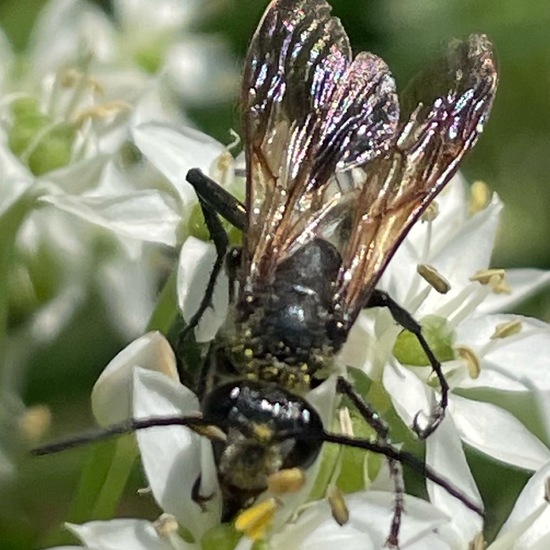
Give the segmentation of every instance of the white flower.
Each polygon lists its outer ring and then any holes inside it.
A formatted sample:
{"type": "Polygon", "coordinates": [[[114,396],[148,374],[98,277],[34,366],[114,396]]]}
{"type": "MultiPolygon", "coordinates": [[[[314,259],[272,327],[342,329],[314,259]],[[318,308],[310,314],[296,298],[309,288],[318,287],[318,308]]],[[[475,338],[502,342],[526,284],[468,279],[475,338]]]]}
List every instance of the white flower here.
{"type": "MultiPolygon", "coordinates": [[[[216,473],[210,443],[195,433],[179,426],[148,429],[137,433],[143,466],[154,498],[164,512],[170,515],[198,541],[207,529],[219,522],[221,503],[218,494],[216,473]],[[207,512],[203,512],[200,506],[192,499],[193,487],[200,475],[200,494],[215,495],[208,502],[207,512]]],[[[133,342],[112,360],[97,381],[92,394],[92,404],[94,413],[100,424],[107,425],[131,418],[148,418],[162,416],[191,416],[200,411],[198,400],[192,392],[178,382],[175,358],[169,344],[159,332],[147,334],[133,342]]]]}
{"type": "Polygon", "coordinates": [[[151,86],[151,76],[159,76],[172,93],[176,93],[184,105],[195,104],[201,105],[226,99],[232,96],[235,90],[237,72],[221,38],[194,33],[189,29],[208,12],[213,3],[196,0],[163,0],[152,2],[145,0],[113,0],[111,18],[104,11],[83,0],[52,0],[45,7],[31,37],[32,71],[39,76],[80,59],[91,58],[93,74],[100,72],[103,80],[124,81],[124,86],[119,88],[119,94],[129,98],[142,94],[144,87],[151,86]]]}
{"type": "Polygon", "coordinates": [[[177,525],[169,515],[163,515],[155,522],[133,519],[116,519],[108,521],[93,521],[82,525],[66,524],[67,529],[83,542],[85,546],[65,546],[52,548],[51,550],[66,550],[86,548],[93,550],[99,549],[108,550],[199,550],[200,546],[185,542],[177,533],[177,525]]]}
{"type": "MultiPolygon", "coordinates": [[[[153,495],[160,508],[172,517],[198,541],[210,529],[219,524],[222,504],[211,446],[208,440],[181,426],[142,429],[137,434],[142,463],[153,495]],[[203,508],[192,499],[194,486],[200,476],[200,495],[212,495],[203,508]]],[[[174,355],[167,341],[158,333],[150,333],[133,342],[111,361],[97,381],[92,394],[92,403],[95,416],[102,425],[116,423],[128,418],[146,418],[196,415],[200,410],[197,398],[190,390],[178,382],[174,355]]],[[[275,526],[284,525],[299,506],[304,503],[315,481],[317,465],[309,470],[305,487],[298,492],[280,497],[284,502],[274,519],[275,526]]],[[[308,401],[319,410],[322,417],[327,420],[333,405],[334,385],[332,379],[309,394],[308,401]]]]}
{"type": "MultiPolygon", "coordinates": [[[[516,315],[493,313],[499,309],[508,308],[550,281],[550,273],[534,270],[511,270],[505,279],[510,287],[510,294],[495,294],[504,289],[500,274],[488,284],[470,280],[477,272],[488,268],[501,206],[495,195],[486,207],[470,215],[466,186],[460,178],[455,178],[438,200],[439,214],[434,221],[417,223],[399,248],[378,285],[421,322],[429,314],[444,319],[444,329],[449,332],[448,341],[457,358],[443,361],[443,370],[451,388],[448,411],[462,441],[503,462],[533,470],[537,469],[550,459],[550,452],[507,408],[507,397],[512,392],[529,400],[536,392],[547,393],[550,388],[548,372],[550,348],[550,328],[546,323],[516,315]],[[439,294],[415,272],[420,264],[431,265],[450,282],[450,291],[444,295],[439,294]]],[[[393,355],[394,344],[401,328],[395,325],[388,312],[381,310],[365,310],[353,329],[341,360],[362,369],[374,380],[382,380],[396,410],[409,427],[420,410],[427,416],[438,398],[438,386],[428,366],[405,367],[393,355]]],[[[429,463],[431,445],[435,439],[427,439],[429,463]]],[[[537,421],[529,423],[536,432],[537,421]]]]}

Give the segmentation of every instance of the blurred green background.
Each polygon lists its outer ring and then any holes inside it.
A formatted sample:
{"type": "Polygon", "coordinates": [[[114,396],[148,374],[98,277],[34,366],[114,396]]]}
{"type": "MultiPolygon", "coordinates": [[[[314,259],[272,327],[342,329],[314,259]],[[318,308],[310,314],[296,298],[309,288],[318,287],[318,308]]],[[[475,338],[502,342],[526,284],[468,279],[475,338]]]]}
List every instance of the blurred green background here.
{"type": "MultiPolygon", "coordinates": [[[[531,266],[548,269],[550,264],[550,5],[547,0],[382,0],[332,0],[334,12],[343,22],[355,51],[371,50],[384,58],[391,68],[401,89],[415,72],[437,57],[449,38],[479,31],[488,34],[497,47],[500,70],[500,85],[492,115],[479,144],[464,165],[463,171],[470,180],[481,179],[501,196],[506,207],[493,264],[499,267],[531,266]]],[[[89,393],[95,379],[104,366],[125,343],[116,336],[93,294],[63,337],[33,357],[25,391],[27,404],[46,402],[52,407],[55,433],[67,433],[93,424],[89,410],[89,393]]],[[[64,518],[87,450],[77,451],[39,460],[23,460],[19,477],[15,482],[0,488],[0,548],[33,548],[64,518]]],[[[249,39],[266,5],[267,0],[220,0],[220,9],[216,16],[203,23],[203,31],[219,33],[226,37],[237,59],[242,59],[249,39]]],[[[0,24],[18,48],[23,48],[33,21],[43,0],[0,0],[0,24]]],[[[198,126],[223,141],[228,142],[228,128],[238,128],[237,106],[234,102],[190,112],[198,126]]],[[[523,309],[550,320],[550,291],[545,291],[523,309]]],[[[130,488],[128,500],[121,505],[120,514],[134,506],[141,507],[144,515],[155,517],[155,509],[144,499],[138,499],[130,488]]],[[[139,471],[135,471],[135,486],[140,487],[139,471]]],[[[109,10],[109,2],[100,2],[104,9],[109,10]]]]}

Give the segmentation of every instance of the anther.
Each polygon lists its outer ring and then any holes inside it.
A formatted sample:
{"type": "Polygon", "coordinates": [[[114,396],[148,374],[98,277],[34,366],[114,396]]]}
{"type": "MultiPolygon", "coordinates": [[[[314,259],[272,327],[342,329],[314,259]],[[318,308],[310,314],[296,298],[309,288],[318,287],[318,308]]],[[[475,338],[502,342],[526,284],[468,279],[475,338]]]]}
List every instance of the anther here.
{"type": "Polygon", "coordinates": [[[479,377],[481,370],[481,366],[480,361],[476,353],[470,348],[466,346],[460,345],[455,347],[455,349],[460,359],[464,362],[469,374],[472,379],[475,379],[479,377]]]}
{"type": "Polygon", "coordinates": [[[327,499],[330,506],[332,515],[336,522],[341,526],[345,525],[349,520],[349,511],[342,491],[335,485],[330,485],[327,490],[327,499]]]}
{"type": "Polygon", "coordinates": [[[275,498],[271,498],[254,505],[240,513],[235,520],[235,530],[243,532],[251,539],[255,541],[264,537],[268,529],[271,525],[275,513],[279,506],[279,502],[275,498]]]}
{"type": "Polygon", "coordinates": [[[517,319],[503,323],[497,325],[493,333],[490,337],[491,340],[501,339],[509,337],[517,334],[521,332],[522,328],[522,322],[518,319],[517,319]]]}
{"type": "Polygon", "coordinates": [[[287,468],[270,475],[267,480],[267,486],[268,490],[275,494],[279,495],[297,492],[304,486],[306,479],[306,474],[302,468],[287,468]]]}
{"type": "Polygon", "coordinates": [[[475,181],[471,186],[468,207],[470,215],[474,215],[485,209],[491,200],[492,192],[485,182],[479,181],[475,181]]]}
{"type": "Polygon", "coordinates": [[[435,289],[439,294],[445,294],[452,288],[449,282],[442,274],[438,272],[436,268],[430,265],[426,264],[419,264],[417,267],[417,271],[419,275],[435,289]]]}

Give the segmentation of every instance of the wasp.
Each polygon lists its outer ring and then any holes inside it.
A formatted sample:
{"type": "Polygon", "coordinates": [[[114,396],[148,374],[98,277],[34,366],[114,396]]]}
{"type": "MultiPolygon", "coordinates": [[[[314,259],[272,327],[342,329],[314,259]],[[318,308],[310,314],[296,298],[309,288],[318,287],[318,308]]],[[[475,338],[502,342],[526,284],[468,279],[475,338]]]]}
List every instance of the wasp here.
{"type": "MultiPolygon", "coordinates": [[[[375,442],[327,432],[317,412],[307,401],[306,394],[334,371],[334,361],[362,309],[372,307],[387,307],[396,321],[416,336],[441,384],[440,398],[424,427],[415,421],[413,428],[422,439],[432,433],[444,418],[448,388],[439,363],[413,317],[375,285],[408,231],[455,173],[467,152],[475,145],[490,112],[497,85],[497,72],[493,48],[486,36],[478,34],[451,42],[439,65],[417,76],[398,100],[395,82],[386,63],[374,54],[362,52],[353,57],[347,35],[325,0],[272,0],[251,41],[245,63],[241,93],[242,135],[246,160],[246,196],[244,204],[198,170],[190,170],[186,180],[194,187],[218,255],[201,305],[182,334],[183,341],[209,306],[219,273],[226,267],[231,282],[229,317],[210,346],[196,388],[201,400],[202,418],[165,419],[164,423],[180,424],[198,430],[214,425],[225,435],[212,438],[226,520],[248,507],[267,487],[272,476],[297,467],[308,468],[326,442],[372,450],[386,455],[394,472],[400,461],[418,470],[478,512],[480,508],[421,461],[391,445],[386,426],[343,376],[338,377],[337,391],[347,396],[377,434],[375,442]],[[243,247],[231,250],[221,217],[243,232],[243,247]]],[[[397,545],[402,509],[401,497],[398,493],[388,543],[397,545]]],[[[160,425],[157,418],[112,429],[111,433],[160,425]]],[[[39,452],[57,450],[56,445],[43,447],[39,452]]],[[[396,493],[402,492],[401,483],[396,481],[396,493]]]]}

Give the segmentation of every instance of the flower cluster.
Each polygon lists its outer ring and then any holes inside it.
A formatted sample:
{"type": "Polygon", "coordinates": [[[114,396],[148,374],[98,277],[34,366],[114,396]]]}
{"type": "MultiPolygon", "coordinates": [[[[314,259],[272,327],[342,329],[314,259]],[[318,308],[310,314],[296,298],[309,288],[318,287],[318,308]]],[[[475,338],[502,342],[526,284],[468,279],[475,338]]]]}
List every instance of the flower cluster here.
{"type": "MultiPolygon", "coordinates": [[[[443,370],[451,388],[446,420],[426,441],[426,462],[476,502],[481,498],[467,461],[463,443],[487,456],[489,467],[504,468],[504,464],[536,472],[524,490],[493,544],[494,548],[536,548],[550,537],[545,521],[548,516],[546,480],[550,472],[550,456],[545,396],[549,388],[545,368],[550,347],[550,326],[534,319],[504,312],[550,281],[550,273],[531,269],[506,271],[488,268],[502,206],[501,201],[479,182],[471,188],[458,175],[437,200],[437,211],[412,228],[379,284],[419,319],[432,346],[443,360],[443,370]],[[519,399],[532,404],[519,421],[512,405],[519,399]]],[[[153,496],[164,513],[156,524],[140,520],[116,520],[69,527],[86,545],[109,544],[123,532],[134,548],[149,548],[154,540],[158,548],[206,547],[222,535],[229,547],[250,548],[252,541],[230,529],[221,532],[216,473],[209,442],[184,428],[175,427],[146,430],[137,434],[141,457],[153,496]],[[214,495],[203,509],[192,498],[196,479],[201,479],[201,493],[214,495]],[[182,530],[192,537],[181,539],[182,530]]],[[[323,493],[336,479],[346,485],[345,452],[325,453],[318,467],[308,473],[309,485],[276,511],[269,538],[272,547],[331,547],[340,542],[363,548],[381,548],[388,536],[395,494],[385,469],[361,478],[363,487],[346,496],[351,520],[343,527],[337,526],[323,493]]],[[[405,425],[410,426],[420,410],[428,414],[440,391],[427,362],[408,335],[397,326],[385,310],[366,310],[359,318],[338,361],[355,378],[368,380],[371,388],[364,397],[395,411],[405,425]]],[[[195,396],[178,382],[175,356],[163,335],[150,333],[135,341],[110,363],[97,382],[92,397],[96,419],[105,426],[129,417],[142,418],[196,414],[200,408],[195,396]]],[[[400,544],[408,548],[482,548],[484,521],[443,489],[428,482],[429,502],[407,495],[400,544]]],[[[205,136],[156,124],[144,124],[135,129],[133,136],[140,149],[181,194],[186,185],[180,176],[196,165],[233,188],[235,167],[226,149],[205,136]],[[188,159],[181,151],[194,151],[188,159]]],[[[191,236],[182,245],[177,281],[178,303],[183,317],[189,319],[203,293],[216,254],[212,245],[191,236]]],[[[209,341],[224,321],[227,304],[227,281],[220,280],[211,306],[196,331],[197,341],[209,341]]],[[[322,408],[331,400],[308,397],[322,408]]],[[[368,471],[366,461],[358,469],[368,471]]]]}
{"type": "MultiPolygon", "coordinates": [[[[181,202],[169,193],[159,193],[163,178],[144,160],[130,138],[133,127],[151,120],[184,123],[187,105],[209,104],[232,97],[236,81],[235,67],[222,43],[189,30],[205,12],[203,2],[163,0],[158,2],[114,0],[111,15],[85,0],[53,0],[45,5],[31,33],[26,51],[16,53],[0,28],[0,281],[0,377],[3,386],[0,401],[0,432],[9,433],[25,412],[19,394],[25,390],[26,367],[33,352],[54,341],[69,325],[78,310],[97,294],[118,337],[128,340],[143,332],[154,307],[159,280],[165,276],[160,249],[147,243],[176,244],[181,202]],[[141,215],[141,205],[160,210],[148,220],[141,215]],[[165,204],[171,205],[172,215],[165,216],[165,204]],[[125,200],[131,191],[132,201],[125,200]]],[[[0,474],[14,472],[7,447],[0,449],[0,474]]]]}
{"type": "MultiPolygon", "coordinates": [[[[64,266],[52,275],[50,293],[29,305],[8,302],[25,294],[0,289],[0,313],[19,308],[22,320],[6,341],[13,369],[24,361],[27,341],[49,341],[65,326],[95,277],[119,329],[134,340],[110,362],[99,378],[92,393],[93,414],[103,427],[133,419],[200,415],[199,398],[179,381],[176,354],[161,331],[146,332],[146,319],[158,318],[164,299],[155,300],[158,271],[150,265],[151,243],[179,250],[179,262],[170,281],[177,295],[172,306],[188,322],[201,302],[216,254],[197,218],[196,197],[185,177],[190,168],[198,168],[238,196],[243,196],[239,162],[224,145],[190,127],[180,105],[216,100],[233,89],[233,69],[217,42],[182,33],[206,4],[197,0],[119,0],[112,5],[115,24],[98,9],[79,0],[54,0],[48,4],[33,32],[23,67],[0,35],[0,64],[0,245],[10,262],[0,265],[0,277],[15,286],[33,280],[33,258],[43,251],[44,265],[64,266]],[[107,239],[110,252],[96,254],[98,239],[107,239]]],[[[505,312],[550,282],[550,273],[536,270],[491,270],[490,261],[502,204],[481,182],[469,187],[458,175],[437,199],[437,203],[408,234],[378,284],[418,319],[450,386],[447,417],[425,443],[425,462],[475,503],[484,497],[469,466],[469,455],[483,456],[484,466],[500,473],[511,467],[534,472],[488,549],[543,549],[550,541],[549,517],[550,429],[548,358],[550,354],[550,327],[541,321],[505,312]]],[[[86,548],[179,549],[206,548],[252,548],[254,538],[221,521],[222,505],[211,442],[196,432],[176,425],[137,431],[137,443],[148,486],[160,510],[158,520],[116,519],[67,526],[86,548]]],[[[327,445],[300,490],[278,498],[265,533],[270,547],[314,548],[382,548],[387,540],[396,499],[390,476],[381,457],[327,445]],[[351,516],[344,526],[337,525],[326,495],[336,487],[343,492],[351,516]]],[[[395,445],[412,444],[411,425],[424,422],[440,397],[440,387],[423,352],[409,333],[398,327],[386,310],[370,309],[361,314],[336,362],[390,424],[395,445]]],[[[412,549],[479,549],[485,545],[483,519],[439,486],[427,482],[428,501],[407,493],[399,545],[412,549]]],[[[194,332],[195,343],[209,343],[225,320],[230,289],[224,275],[218,279],[211,303],[194,332]]],[[[337,419],[347,417],[336,397],[333,376],[306,396],[329,427],[339,430],[337,419]]],[[[352,420],[345,429],[360,432],[366,428],[352,420]]],[[[268,504],[272,494],[259,497],[268,504]]]]}

